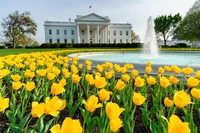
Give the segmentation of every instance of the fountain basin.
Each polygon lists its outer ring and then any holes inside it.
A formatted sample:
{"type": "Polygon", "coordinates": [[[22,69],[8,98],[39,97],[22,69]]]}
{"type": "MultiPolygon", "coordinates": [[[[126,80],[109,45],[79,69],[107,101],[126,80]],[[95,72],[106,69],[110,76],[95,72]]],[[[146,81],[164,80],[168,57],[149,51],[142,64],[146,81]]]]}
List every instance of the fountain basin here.
{"type": "MultiPolygon", "coordinates": [[[[188,66],[192,67],[195,71],[200,69],[200,52],[196,51],[190,51],[192,52],[184,51],[163,51],[161,52],[160,52],[158,57],[153,57],[149,54],[145,54],[141,52],[95,52],[77,53],[68,55],[68,57],[72,58],[78,56],[79,58],[79,63],[83,64],[84,65],[85,60],[90,60],[93,62],[92,65],[92,70],[96,70],[96,65],[101,64],[102,64],[108,61],[113,63],[114,64],[118,64],[122,66],[127,63],[133,64],[135,66],[134,69],[138,70],[142,76],[145,72],[146,64],[149,60],[152,64],[153,71],[149,74],[156,76],[157,74],[157,69],[160,67],[175,65],[180,66],[178,67],[183,68],[188,66]]],[[[130,72],[129,70],[128,73],[130,72]]]]}

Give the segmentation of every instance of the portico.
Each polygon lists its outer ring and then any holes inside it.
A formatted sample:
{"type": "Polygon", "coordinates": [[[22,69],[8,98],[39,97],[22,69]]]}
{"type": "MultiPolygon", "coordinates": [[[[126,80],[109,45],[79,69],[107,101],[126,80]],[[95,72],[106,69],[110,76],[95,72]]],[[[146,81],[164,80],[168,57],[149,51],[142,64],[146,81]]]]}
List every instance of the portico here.
{"type": "Polygon", "coordinates": [[[78,43],[108,43],[108,25],[110,24],[110,20],[106,18],[99,16],[95,14],[90,14],[86,16],[77,16],[77,20],[76,18],[75,21],[77,24],[77,33],[78,43]]]}

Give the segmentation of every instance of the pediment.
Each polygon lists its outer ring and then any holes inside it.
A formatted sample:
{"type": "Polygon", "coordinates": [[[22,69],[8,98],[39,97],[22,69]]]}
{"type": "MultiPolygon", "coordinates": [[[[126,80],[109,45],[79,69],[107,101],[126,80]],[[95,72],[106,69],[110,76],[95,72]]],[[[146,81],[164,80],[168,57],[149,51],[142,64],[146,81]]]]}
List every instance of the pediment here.
{"type": "Polygon", "coordinates": [[[106,22],[110,21],[108,18],[100,16],[94,13],[84,16],[82,16],[76,19],[76,21],[101,21],[106,22]]]}

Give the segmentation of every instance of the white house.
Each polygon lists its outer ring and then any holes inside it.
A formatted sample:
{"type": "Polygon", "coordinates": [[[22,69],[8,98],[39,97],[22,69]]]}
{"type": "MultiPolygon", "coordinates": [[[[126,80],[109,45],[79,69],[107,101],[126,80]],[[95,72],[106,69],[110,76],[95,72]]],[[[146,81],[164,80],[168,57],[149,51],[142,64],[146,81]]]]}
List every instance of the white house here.
{"type": "Polygon", "coordinates": [[[111,20],[106,16],[101,16],[94,13],[92,13],[84,16],[80,15],[77,15],[75,21],[73,22],[72,23],[70,18],[68,22],[48,21],[44,21],[45,33],[45,42],[48,43],[131,43],[131,33],[132,25],[128,23],[111,23],[111,20]]]}

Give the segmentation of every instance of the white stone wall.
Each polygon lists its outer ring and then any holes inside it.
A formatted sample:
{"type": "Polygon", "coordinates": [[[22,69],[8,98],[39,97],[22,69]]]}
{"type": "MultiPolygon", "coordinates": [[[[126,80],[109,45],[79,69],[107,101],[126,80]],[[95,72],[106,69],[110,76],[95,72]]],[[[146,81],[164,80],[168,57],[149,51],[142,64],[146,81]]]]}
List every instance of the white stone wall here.
{"type": "Polygon", "coordinates": [[[108,38],[110,41],[110,43],[114,43],[114,39],[116,39],[116,43],[120,43],[120,39],[122,39],[122,43],[126,43],[127,38],[128,39],[128,43],[131,43],[131,28],[132,28],[130,24],[114,24],[116,25],[111,24],[110,26],[109,24],[109,30],[108,28],[109,33],[108,34],[108,38]],[[126,31],[128,31],[128,36],[126,35],[126,31]],[[114,31],[116,31],[116,35],[114,35],[114,31]],[[122,31],[122,35],[120,35],[120,31],[122,31]]]}
{"type": "Polygon", "coordinates": [[[77,29],[76,25],[74,26],[45,26],[45,42],[48,43],[49,43],[49,39],[52,39],[52,43],[57,43],[57,39],[60,39],[60,43],[64,43],[64,39],[67,39],[67,42],[70,43],[71,43],[72,39],[74,39],[75,44],[77,41],[77,29]],[[49,35],[49,30],[52,30],[52,35],[49,35]],[[64,30],[67,30],[67,35],[64,35],[64,30]],[[71,30],[74,30],[74,35],[71,35],[71,30]],[[59,35],[57,35],[57,30],[59,30],[59,35]]]}

